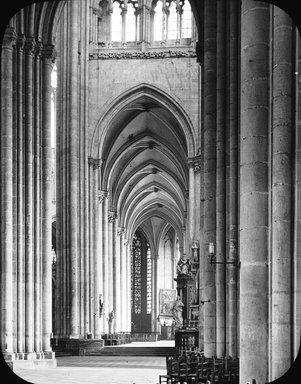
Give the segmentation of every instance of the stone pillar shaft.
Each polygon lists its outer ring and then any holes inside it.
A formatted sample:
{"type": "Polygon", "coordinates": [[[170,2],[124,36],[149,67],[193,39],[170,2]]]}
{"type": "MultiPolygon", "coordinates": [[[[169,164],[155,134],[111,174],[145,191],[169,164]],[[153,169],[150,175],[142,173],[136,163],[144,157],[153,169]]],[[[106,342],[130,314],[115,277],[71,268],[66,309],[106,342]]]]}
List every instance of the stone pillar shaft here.
{"type": "Polygon", "coordinates": [[[103,313],[104,319],[104,332],[106,333],[108,329],[108,324],[106,320],[109,314],[109,283],[108,252],[108,241],[109,243],[108,234],[108,196],[105,196],[103,204],[103,301],[104,305],[103,309],[104,309],[103,313]]]}
{"type": "Polygon", "coordinates": [[[127,274],[126,289],[126,297],[127,317],[127,327],[126,331],[129,332],[131,331],[131,254],[130,247],[131,246],[127,245],[126,250],[126,270],[127,274]]]}
{"type": "Polygon", "coordinates": [[[41,224],[40,215],[41,211],[40,202],[41,201],[40,180],[41,167],[40,150],[41,144],[40,140],[41,130],[40,102],[41,86],[40,82],[41,66],[40,58],[41,50],[40,52],[41,46],[37,43],[34,64],[34,300],[35,304],[34,319],[34,337],[35,351],[40,352],[42,347],[41,338],[41,272],[40,274],[41,266],[40,262],[41,242],[41,224]]]}
{"type": "Polygon", "coordinates": [[[70,102],[69,107],[69,175],[70,185],[69,216],[70,238],[69,256],[70,260],[70,301],[68,304],[70,305],[70,337],[75,339],[79,337],[79,285],[79,272],[78,235],[78,228],[79,224],[78,219],[78,137],[79,133],[78,120],[78,31],[78,2],[77,0],[70,3],[70,56],[69,95],[70,102]]]}
{"type": "Polygon", "coordinates": [[[120,238],[121,246],[120,244],[121,252],[121,272],[120,270],[121,278],[121,316],[122,314],[121,331],[124,331],[123,332],[127,329],[127,325],[125,320],[126,318],[127,305],[126,300],[126,287],[127,279],[126,258],[126,249],[124,243],[125,242],[124,233],[122,233],[120,238]]]}
{"type": "Polygon", "coordinates": [[[118,231],[115,235],[116,239],[115,251],[116,255],[116,262],[115,273],[116,279],[115,283],[116,295],[115,305],[116,311],[116,331],[119,332],[123,329],[121,329],[123,315],[121,311],[121,291],[122,287],[121,282],[121,270],[122,266],[121,253],[121,240],[122,234],[119,229],[118,231]]]}
{"type": "Polygon", "coordinates": [[[94,234],[95,232],[94,241],[94,265],[91,270],[94,270],[93,282],[94,280],[94,291],[93,295],[94,299],[93,305],[94,327],[94,338],[100,339],[101,337],[100,319],[99,314],[99,299],[101,282],[102,270],[102,254],[98,251],[100,251],[99,240],[100,236],[99,227],[99,203],[98,199],[99,187],[99,168],[100,164],[94,167],[94,176],[95,180],[94,185],[94,234]]]}
{"type": "Polygon", "coordinates": [[[33,248],[33,102],[33,55],[34,43],[33,39],[30,38],[25,41],[25,91],[26,95],[25,104],[25,295],[26,299],[25,314],[25,352],[30,353],[34,352],[34,271],[33,248]]]}
{"type": "Polygon", "coordinates": [[[216,155],[215,151],[216,145],[216,0],[205,0],[204,5],[204,18],[205,22],[204,29],[204,201],[204,230],[203,247],[205,256],[204,265],[204,328],[204,353],[206,357],[211,357],[216,355],[216,307],[215,302],[216,298],[215,285],[215,265],[210,265],[207,258],[209,242],[216,243],[216,234],[215,229],[216,225],[215,208],[216,174],[216,155]]]}
{"type": "MultiPolygon", "coordinates": [[[[296,75],[301,73],[301,40],[298,28],[295,29],[296,51],[296,67],[295,75],[297,76],[296,83],[296,103],[295,107],[298,112],[297,116],[295,138],[296,149],[295,166],[295,180],[296,184],[295,189],[295,234],[296,238],[301,240],[301,117],[301,76],[296,75]]],[[[294,358],[298,355],[300,346],[301,334],[301,278],[300,280],[301,272],[301,261],[299,256],[301,251],[301,245],[299,240],[295,248],[294,263],[294,294],[295,298],[294,307],[294,333],[295,337],[294,348],[294,358]]]]}
{"type": "Polygon", "coordinates": [[[1,346],[4,353],[13,353],[13,285],[13,260],[12,256],[13,236],[13,218],[12,214],[13,210],[12,202],[13,188],[13,106],[12,102],[13,98],[12,90],[13,88],[12,69],[13,47],[16,38],[15,33],[13,28],[8,27],[5,33],[2,46],[1,63],[1,68],[4,69],[1,73],[1,92],[2,108],[1,112],[2,116],[1,139],[1,274],[2,278],[1,301],[1,330],[2,334],[1,341],[1,346]]]}
{"type": "MultiPolygon", "coordinates": [[[[115,219],[110,216],[107,216],[108,224],[108,230],[107,234],[108,242],[108,277],[107,275],[108,281],[108,310],[107,317],[112,310],[114,310],[113,291],[114,282],[113,263],[113,223],[115,219]]],[[[111,214],[110,212],[109,215],[111,214]]]]}
{"type": "MultiPolygon", "coordinates": [[[[225,199],[226,195],[226,150],[225,146],[226,136],[226,67],[226,11],[225,2],[219,1],[217,4],[217,113],[216,156],[216,260],[220,262],[226,261],[226,203],[225,199]]],[[[217,348],[216,353],[218,358],[224,357],[226,353],[226,288],[225,284],[226,280],[226,264],[216,264],[216,338],[217,348]]]]}
{"type": "Polygon", "coordinates": [[[186,247],[190,249],[186,251],[189,255],[191,245],[194,238],[195,226],[195,178],[194,171],[192,166],[190,166],[189,171],[189,241],[186,247]]]}
{"type": "Polygon", "coordinates": [[[292,154],[292,79],[292,22],[288,15],[278,7],[273,7],[273,72],[272,97],[273,101],[272,124],[272,188],[271,249],[272,253],[271,268],[272,275],[271,288],[271,318],[272,322],[271,335],[271,367],[270,380],[274,380],[281,376],[290,368],[292,361],[292,333],[291,326],[292,322],[291,315],[292,307],[291,295],[292,266],[291,264],[293,247],[292,226],[292,154]]]}
{"type": "Polygon", "coordinates": [[[86,332],[93,332],[94,312],[94,290],[93,286],[94,278],[94,272],[95,262],[94,258],[95,256],[94,251],[95,231],[95,223],[94,219],[95,211],[95,201],[94,203],[95,195],[95,188],[96,190],[95,181],[95,176],[93,166],[93,159],[90,159],[89,179],[90,181],[90,199],[89,220],[90,224],[89,239],[89,246],[87,267],[86,275],[88,276],[88,280],[86,283],[86,297],[88,302],[84,304],[87,309],[88,313],[85,313],[86,321],[86,332]]]}
{"type": "Polygon", "coordinates": [[[50,335],[52,331],[52,275],[51,254],[52,242],[51,238],[52,234],[51,221],[52,190],[51,175],[51,157],[52,159],[51,147],[51,76],[53,68],[54,56],[53,46],[44,48],[43,67],[43,90],[42,109],[43,113],[42,140],[42,166],[43,172],[42,183],[42,248],[42,296],[43,328],[42,341],[43,351],[51,351],[50,340],[50,335]]]}
{"type": "Polygon", "coordinates": [[[23,187],[23,139],[24,135],[23,130],[24,130],[23,123],[23,89],[24,85],[23,80],[24,54],[23,55],[24,41],[24,36],[20,36],[18,40],[17,59],[17,124],[17,151],[18,155],[17,166],[17,180],[18,185],[17,190],[17,230],[18,234],[17,247],[17,295],[18,299],[17,304],[17,351],[20,353],[24,352],[24,329],[25,321],[24,314],[25,310],[24,291],[24,232],[24,210],[23,187]]]}
{"type": "MultiPolygon", "coordinates": [[[[229,86],[229,158],[229,260],[234,261],[238,256],[237,250],[238,242],[238,206],[237,202],[238,196],[238,74],[238,9],[238,5],[236,0],[231,0],[229,10],[229,35],[228,39],[229,43],[228,49],[229,65],[229,72],[228,76],[229,86]]],[[[237,329],[238,325],[237,314],[237,281],[238,275],[236,266],[229,265],[228,271],[229,295],[228,329],[229,335],[229,355],[236,359],[237,356],[237,329]]]]}
{"type": "Polygon", "coordinates": [[[240,282],[240,382],[244,383],[254,379],[259,383],[268,382],[268,268],[267,264],[268,246],[268,224],[269,182],[268,177],[269,145],[269,21],[269,5],[265,3],[251,0],[242,1],[241,19],[241,118],[240,151],[240,255],[241,259],[240,282]]]}

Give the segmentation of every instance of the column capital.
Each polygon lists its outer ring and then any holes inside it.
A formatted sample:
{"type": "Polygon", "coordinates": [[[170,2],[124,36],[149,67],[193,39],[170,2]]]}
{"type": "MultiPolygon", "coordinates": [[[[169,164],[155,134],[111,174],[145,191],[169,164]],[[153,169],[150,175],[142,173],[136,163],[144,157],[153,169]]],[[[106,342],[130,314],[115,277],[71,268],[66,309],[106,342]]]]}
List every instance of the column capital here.
{"type": "Polygon", "coordinates": [[[99,169],[102,163],[102,160],[98,158],[96,158],[88,157],[88,164],[94,167],[92,168],[95,169],[99,169]]]}
{"type": "Polygon", "coordinates": [[[55,46],[48,44],[50,45],[44,45],[42,49],[42,58],[45,60],[49,60],[53,63],[54,63],[57,55],[57,53],[54,47],[55,46]]]}
{"type": "Polygon", "coordinates": [[[25,35],[23,34],[19,34],[21,35],[18,35],[16,44],[18,52],[19,51],[23,51],[25,43],[25,35]]]}
{"type": "Polygon", "coordinates": [[[118,236],[122,236],[125,232],[125,228],[123,227],[118,227],[117,230],[117,234],[118,236]]]}
{"type": "Polygon", "coordinates": [[[36,44],[35,39],[34,37],[27,37],[25,40],[24,49],[25,53],[29,55],[33,55],[34,53],[35,48],[36,44]]]}
{"type": "Polygon", "coordinates": [[[108,219],[109,223],[114,223],[114,221],[115,221],[117,217],[117,213],[114,211],[109,211],[108,214],[108,219]]]}
{"type": "Polygon", "coordinates": [[[100,190],[99,189],[98,194],[99,203],[103,203],[104,199],[109,197],[109,193],[108,191],[104,191],[100,190]]]}
{"type": "Polygon", "coordinates": [[[188,161],[189,167],[193,168],[193,169],[195,173],[200,172],[201,169],[201,165],[202,155],[197,155],[197,156],[189,158],[188,161]]]}
{"type": "Polygon", "coordinates": [[[42,42],[38,41],[35,46],[34,51],[34,55],[35,53],[36,58],[40,58],[42,54],[43,46],[42,42]]]}
{"type": "Polygon", "coordinates": [[[12,49],[13,47],[16,43],[17,39],[17,35],[14,28],[12,27],[7,27],[4,34],[2,44],[2,48],[8,48],[12,49]]]}

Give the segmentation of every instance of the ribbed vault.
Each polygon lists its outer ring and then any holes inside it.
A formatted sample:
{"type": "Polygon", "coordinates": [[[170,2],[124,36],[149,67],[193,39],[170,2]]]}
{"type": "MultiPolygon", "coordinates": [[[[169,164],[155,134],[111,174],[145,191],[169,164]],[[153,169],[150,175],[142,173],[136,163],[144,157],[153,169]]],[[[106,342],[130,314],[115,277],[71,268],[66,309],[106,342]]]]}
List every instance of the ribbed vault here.
{"type": "Polygon", "coordinates": [[[109,210],[117,213],[119,226],[125,229],[126,237],[130,239],[139,227],[146,234],[155,254],[158,250],[158,237],[163,236],[168,228],[173,227],[182,245],[182,229],[185,225],[187,208],[185,195],[188,188],[188,166],[187,160],[194,142],[189,120],[182,109],[161,91],[143,84],[129,91],[117,99],[119,103],[112,106],[107,115],[102,118],[94,136],[94,146],[99,151],[102,162],[102,176],[101,189],[110,193],[109,210]]]}

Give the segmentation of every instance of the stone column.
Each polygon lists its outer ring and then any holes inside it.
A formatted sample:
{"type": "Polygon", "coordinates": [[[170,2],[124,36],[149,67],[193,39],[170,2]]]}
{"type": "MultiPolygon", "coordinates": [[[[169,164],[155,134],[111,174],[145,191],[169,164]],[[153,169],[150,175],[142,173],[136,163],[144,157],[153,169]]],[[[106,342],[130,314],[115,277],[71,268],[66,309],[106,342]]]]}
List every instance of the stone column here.
{"type": "MultiPolygon", "coordinates": [[[[108,240],[108,311],[107,318],[109,314],[113,309],[115,312],[114,303],[114,287],[115,283],[114,278],[114,263],[115,263],[113,259],[114,257],[114,225],[116,219],[116,215],[115,212],[109,211],[108,214],[107,218],[108,222],[108,230],[107,234],[108,240]]],[[[112,326],[112,330],[113,332],[113,328],[112,326]]]]}
{"type": "Polygon", "coordinates": [[[127,11],[127,7],[125,4],[124,8],[121,9],[122,21],[122,46],[126,47],[126,17],[127,11]]]}
{"type": "Polygon", "coordinates": [[[98,280],[99,288],[98,297],[96,298],[98,306],[97,311],[97,315],[99,319],[99,332],[100,338],[104,328],[103,323],[103,308],[99,307],[103,304],[103,216],[102,218],[103,212],[103,208],[102,208],[104,197],[101,190],[99,190],[101,176],[99,176],[98,197],[98,232],[96,233],[97,239],[97,254],[99,265],[99,271],[98,280]]]}
{"type": "Polygon", "coordinates": [[[119,275],[120,273],[120,252],[118,255],[117,244],[119,239],[117,237],[117,221],[116,212],[115,215],[112,225],[112,266],[113,278],[112,283],[113,287],[113,307],[115,315],[115,320],[113,324],[113,331],[115,334],[117,327],[117,323],[120,319],[116,316],[119,315],[120,303],[119,297],[120,285],[119,275]]]}
{"type": "Polygon", "coordinates": [[[84,336],[87,337],[87,332],[92,332],[91,325],[91,321],[93,316],[92,309],[92,296],[91,287],[92,283],[91,279],[92,269],[92,255],[93,251],[94,229],[94,225],[93,221],[94,213],[94,196],[95,192],[94,181],[93,158],[88,157],[89,173],[89,216],[88,220],[89,232],[87,248],[87,252],[85,260],[85,274],[84,272],[85,279],[85,283],[84,287],[85,292],[84,294],[85,298],[84,303],[84,320],[85,324],[84,331],[84,336]]]}
{"type": "Polygon", "coordinates": [[[126,249],[124,244],[125,242],[124,234],[125,234],[124,228],[122,228],[122,232],[120,236],[120,240],[121,244],[120,246],[121,250],[121,268],[120,272],[121,276],[121,314],[122,318],[121,329],[124,332],[126,329],[126,325],[124,319],[126,319],[127,304],[126,301],[126,289],[125,289],[127,281],[126,257],[126,249]]]}
{"type": "Polygon", "coordinates": [[[193,165],[194,164],[190,163],[189,172],[189,222],[188,220],[189,225],[188,229],[189,233],[189,240],[187,246],[188,257],[189,255],[190,257],[190,251],[193,239],[194,239],[195,225],[195,217],[196,213],[195,206],[195,178],[193,165]]]}
{"type": "Polygon", "coordinates": [[[122,297],[122,291],[123,287],[121,282],[122,276],[121,277],[122,269],[121,248],[121,241],[123,232],[122,228],[117,228],[117,232],[115,236],[117,235],[116,240],[116,245],[115,249],[116,257],[116,261],[115,274],[116,278],[115,282],[116,296],[115,304],[116,312],[116,330],[117,332],[121,332],[122,323],[123,315],[121,309],[122,297]]]}
{"type": "Polygon", "coordinates": [[[176,6],[177,16],[177,36],[176,45],[178,45],[180,44],[180,40],[182,36],[181,37],[182,29],[182,19],[183,11],[182,6],[178,5],[176,6]]]}
{"type": "Polygon", "coordinates": [[[78,17],[78,9],[79,5],[77,0],[70,3],[70,35],[69,48],[70,52],[69,77],[69,180],[70,186],[69,199],[69,213],[70,243],[68,256],[70,261],[70,301],[68,304],[70,307],[70,338],[79,338],[80,323],[79,306],[80,302],[79,291],[80,288],[79,275],[78,233],[80,224],[78,220],[78,139],[79,135],[78,116],[78,42],[79,38],[78,17]]]}
{"type": "MultiPolygon", "coordinates": [[[[100,282],[100,286],[99,288],[101,297],[97,298],[101,300],[101,304],[103,305],[100,320],[100,326],[101,332],[104,332],[105,328],[104,299],[104,293],[105,289],[104,284],[104,258],[105,256],[103,252],[104,250],[104,221],[103,217],[104,213],[104,207],[105,193],[99,189],[98,193],[99,199],[99,233],[98,231],[99,242],[98,246],[99,246],[100,271],[100,277],[99,275],[100,282]]],[[[101,186],[101,181],[100,184],[101,186]]]]}
{"type": "Polygon", "coordinates": [[[50,335],[52,331],[52,273],[51,256],[52,240],[51,216],[52,194],[51,171],[51,159],[52,155],[51,150],[51,77],[55,55],[54,46],[47,46],[43,48],[43,83],[42,106],[42,163],[42,214],[42,311],[43,315],[42,326],[43,327],[42,342],[43,351],[51,351],[50,340],[50,335]]]}
{"type": "Polygon", "coordinates": [[[17,231],[18,235],[17,246],[17,295],[18,299],[17,304],[17,349],[18,353],[24,352],[24,331],[25,321],[24,314],[25,310],[24,289],[24,270],[25,266],[24,253],[24,208],[23,187],[24,183],[23,174],[23,139],[24,135],[23,130],[24,129],[23,122],[23,112],[24,108],[23,103],[23,90],[24,84],[23,79],[24,57],[23,51],[24,47],[25,39],[24,35],[19,35],[17,43],[17,120],[17,151],[18,155],[17,166],[17,224],[17,231]]]}
{"type": "Polygon", "coordinates": [[[130,242],[126,240],[126,270],[127,274],[126,289],[126,298],[127,318],[127,327],[126,331],[129,332],[131,331],[131,249],[130,242]]]}
{"type": "Polygon", "coordinates": [[[301,39],[299,34],[299,30],[295,27],[296,51],[296,61],[295,65],[296,87],[295,91],[296,99],[295,97],[296,103],[295,107],[298,112],[296,115],[296,124],[295,141],[296,145],[295,168],[295,183],[296,181],[295,190],[295,237],[299,240],[295,248],[294,261],[294,294],[295,298],[294,303],[294,333],[295,337],[294,344],[294,357],[297,357],[300,348],[301,332],[301,283],[300,279],[301,273],[301,261],[299,256],[301,251],[301,241],[300,243],[301,235],[301,76],[297,74],[301,74],[301,39]]]}
{"type": "Polygon", "coordinates": [[[99,339],[101,338],[101,330],[99,314],[99,297],[101,289],[102,273],[102,254],[98,251],[100,251],[99,240],[100,236],[99,225],[99,176],[101,161],[100,159],[94,159],[94,234],[95,232],[94,241],[94,266],[92,266],[92,271],[94,268],[94,274],[93,279],[94,283],[93,302],[94,329],[93,335],[94,333],[94,338],[99,339]]]}
{"type": "MultiPolygon", "coordinates": [[[[227,74],[229,87],[229,112],[228,116],[229,132],[229,252],[229,261],[237,260],[238,224],[238,147],[238,57],[238,4],[236,0],[231,0],[228,11],[229,29],[228,45],[229,71],[227,74]]],[[[229,356],[237,358],[237,336],[238,332],[237,307],[238,303],[237,296],[237,277],[238,279],[237,267],[233,265],[229,265],[228,271],[229,293],[229,311],[228,316],[229,348],[229,356]]]]}
{"type": "Polygon", "coordinates": [[[41,247],[41,221],[40,217],[41,209],[41,185],[40,181],[41,167],[40,151],[41,143],[41,105],[40,101],[41,93],[41,48],[41,43],[37,43],[35,47],[34,74],[34,144],[33,142],[34,150],[34,302],[35,306],[34,317],[34,346],[36,352],[40,352],[42,348],[41,337],[41,295],[42,291],[41,276],[41,265],[40,261],[41,247]]]}
{"type": "Polygon", "coordinates": [[[25,91],[26,95],[25,104],[25,261],[25,295],[26,299],[25,314],[25,351],[30,354],[34,351],[34,271],[33,248],[33,52],[35,45],[34,38],[27,38],[25,42],[25,91]]]}
{"type": "Polygon", "coordinates": [[[284,11],[277,7],[273,7],[273,70],[272,99],[273,103],[272,118],[272,189],[271,246],[272,255],[271,264],[271,322],[271,370],[269,379],[274,380],[283,375],[290,367],[293,361],[292,350],[293,341],[292,336],[292,261],[293,250],[292,205],[292,172],[293,168],[292,157],[292,90],[293,83],[292,52],[292,22],[290,18],[284,11]]]}
{"type": "Polygon", "coordinates": [[[13,93],[12,95],[13,83],[12,73],[13,67],[12,62],[13,54],[13,50],[16,40],[16,35],[13,28],[7,26],[2,43],[1,66],[1,101],[1,121],[2,125],[1,130],[1,225],[1,320],[1,343],[2,351],[5,357],[9,357],[13,352],[13,260],[12,256],[13,248],[13,206],[12,202],[13,188],[13,93]]]}
{"type": "MultiPolygon", "coordinates": [[[[219,262],[226,262],[226,167],[226,76],[226,5],[224,1],[218,1],[217,4],[217,102],[217,118],[216,122],[217,126],[216,141],[216,260],[219,262]]],[[[217,349],[216,353],[218,358],[223,358],[226,354],[226,264],[216,264],[216,337],[217,349]]]]}
{"type": "Polygon", "coordinates": [[[203,239],[204,267],[204,317],[204,353],[206,357],[211,357],[216,355],[216,317],[215,266],[210,265],[207,256],[209,242],[216,243],[216,234],[215,230],[216,224],[216,205],[215,201],[216,183],[216,16],[217,8],[215,0],[205,0],[204,5],[204,18],[205,22],[204,29],[204,235],[203,239]]]}
{"type": "Polygon", "coordinates": [[[251,0],[244,0],[242,4],[241,17],[241,116],[240,153],[240,253],[241,261],[240,282],[240,382],[245,383],[255,379],[257,383],[263,383],[268,381],[268,237],[269,230],[268,226],[269,182],[268,178],[269,146],[269,25],[269,5],[265,3],[251,0]]]}
{"type": "Polygon", "coordinates": [[[107,332],[108,328],[107,318],[109,314],[109,279],[108,256],[108,245],[109,241],[108,234],[108,193],[105,193],[105,196],[103,206],[103,301],[104,305],[103,309],[104,309],[103,313],[104,319],[104,331],[107,332]]]}
{"type": "MultiPolygon", "coordinates": [[[[95,162],[95,158],[89,158],[88,161],[90,166],[89,169],[89,233],[89,241],[88,262],[86,262],[87,272],[86,270],[86,275],[88,278],[86,285],[86,297],[89,302],[84,304],[88,311],[88,314],[85,314],[86,326],[86,332],[92,332],[94,325],[94,267],[95,269],[94,259],[95,255],[94,254],[95,230],[94,226],[95,204],[95,168],[94,170],[95,162]]],[[[88,335],[86,333],[85,337],[88,335]]]]}
{"type": "Polygon", "coordinates": [[[152,322],[154,325],[154,329],[152,331],[157,332],[158,323],[157,325],[158,310],[158,287],[157,289],[158,281],[158,257],[160,257],[156,254],[157,255],[153,255],[152,260],[152,306],[153,304],[152,312],[152,322]]]}

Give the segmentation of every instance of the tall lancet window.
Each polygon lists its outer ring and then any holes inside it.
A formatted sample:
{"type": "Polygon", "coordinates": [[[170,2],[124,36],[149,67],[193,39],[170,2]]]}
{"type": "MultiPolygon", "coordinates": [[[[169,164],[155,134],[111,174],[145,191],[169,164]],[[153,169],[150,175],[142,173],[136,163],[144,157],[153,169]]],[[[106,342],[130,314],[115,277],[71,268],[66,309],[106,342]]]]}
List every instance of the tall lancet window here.
{"type": "Polygon", "coordinates": [[[131,42],[136,41],[136,21],[135,8],[133,3],[129,3],[127,6],[126,19],[126,40],[127,42],[131,42]]]}
{"type": "Polygon", "coordinates": [[[149,243],[143,233],[137,230],[132,240],[131,255],[131,281],[132,293],[131,298],[132,306],[131,310],[132,320],[132,331],[143,331],[147,332],[151,331],[151,321],[152,299],[152,261],[149,243]]]}
{"type": "Polygon", "coordinates": [[[166,36],[165,35],[166,31],[165,20],[166,20],[165,15],[163,12],[163,1],[159,0],[156,5],[154,9],[154,18],[153,29],[154,33],[153,38],[156,41],[160,41],[165,40],[166,36]]]}
{"type": "Polygon", "coordinates": [[[190,5],[188,1],[186,0],[182,8],[182,32],[182,36],[180,37],[187,38],[191,38],[192,36],[192,13],[190,5]]]}
{"type": "Polygon", "coordinates": [[[114,42],[121,42],[122,40],[122,12],[120,4],[118,1],[114,1],[113,4],[113,9],[111,21],[111,40],[114,42]]]}
{"type": "Polygon", "coordinates": [[[152,40],[155,45],[159,42],[164,45],[177,45],[182,44],[186,45],[191,43],[191,41],[183,41],[183,39],[192,39],[192,13],[189,1],[187,0],[153,0],[152,5],[152,15],[153,13],[152,22],[152,40]]]}
{"type": "Polygon", "coordinates": [[[173,40],[177,39],[178,25],[177,21],[178,17],[176,7],[176,3],[175,1],[171,1],[168,10],[168,24],[167,39],[169,40],[173,40]]]}

